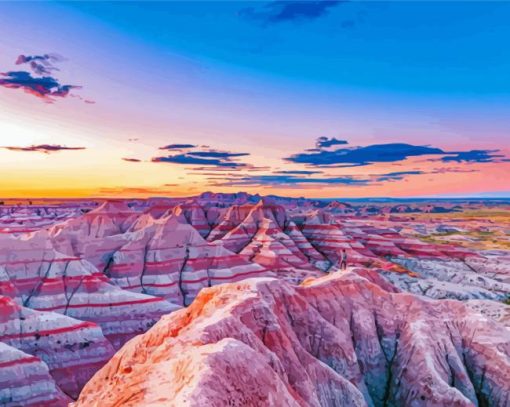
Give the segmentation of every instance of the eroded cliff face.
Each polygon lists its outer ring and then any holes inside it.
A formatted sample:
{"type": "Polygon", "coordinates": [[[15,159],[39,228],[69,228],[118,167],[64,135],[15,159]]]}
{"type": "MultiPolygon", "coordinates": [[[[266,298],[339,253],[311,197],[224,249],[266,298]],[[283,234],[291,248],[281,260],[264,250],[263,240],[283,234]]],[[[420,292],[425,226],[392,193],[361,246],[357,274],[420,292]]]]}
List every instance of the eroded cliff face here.
{"type": "Polygon", "coordinates": [[[404,293],[391,293],[353,273],[337,274],[310,280],[297,287],[273,278],[257,278],[202,290],[191,306],[166,316],[146,333],[130,341],[86,385],[74,407],[95,406],[227,406],[372,406],[406,405],[465,406],[481,405],[506,406],[510,403],[510,331],[459,302],[446,300],[438,301],[404,293]]]}
{"type": "Polygon", "coordinates": [[[0,402],[2,406],[10,407],[25,406],[56,406],[65,405],[72,400],[61,391],[49,373],[48,366],[37,357],[31,355],[0,342],[0,402]]]}
{"type": "MultiPolygon", "coordinates": [[[[6,320],[0,323],[0,341],[7,346],[0,361],[0,378],[2,385],[1,400],[16,405],[48,402],[53,406],[65,405],[70,397],[75,398],[89,379],[126,341],[148,330],[160,317],[190,304],[202,289],[254,277],[278,277],[287,290],[294,290],[287,283],[299,284],[308,278],[337,272],[339,259],[345,248],[350,270],[390,293],[405,291],[434,298],[465,300],[469,307],[491,319],[510,325],[509,307],[501,302],[510,295],[510,252],[503,250],[480,250],[478,246],[453,244],[441,234],[455,232],[465,243],[483,229],[483,237],[493,232],[501,241],[506,225],[476,218],[460,228],[457,220],[402,217],[393,214],[393,210],[413,213],[420,208],[359,208],[339,203],[328,204],[304,199],[253,196],[246,194],[205,194],[198,197],[182,199],[125,200],[78,203],[46,210],[40,207],[0,208],[0,297],[0,316],[6,320]],[[37,370],[36,386],[29,386],[24,376],[28,366],[37,370]],[[420,238],[417,234],[434,238],[428,240],[420,238]]],[[[216,365],[237,364],[236,370],[251,378],[240,387],[257,383],[279,394],[285,389],[289,394],[288,403],[313,403],[292,382],[271,379],[277,372],[257,356],[261,350],[250,343],[239,344],[227,335],[226,341],[208,342],[209,347],[186,351],[201,356],[192,363],[209,363],[214,354],[216,365]],[[242,354],[251,354],[257,361],[244,367],[242,354]],[[251,364],[260,370],[250,372],[251,364]]],[[[351,395],[352,376],[342,373],[331,382],[341,384],[352,397],[361,391],[365,403],[394,403],[390,392],[385,399],[364,380],[351,395]]],[[[383,300],[354,315],[376,315],[374,309],[389,307],[383,300]]],[[[384,341],[385,355],[391,359],[392,340],[391,334],[384,341]]],[[[375,334],[352,325],[361,339],[375,334]]],[[[389,374],[383,364],[382,372],[372,373],[379,378],[389,374]]],[[[320,394],[317,389],[305,381],[312,394],[320,394]]],[[[359,369],[363,377],[370,377],[370,370],[359,369]]],[[[357,398],[345,398],[344,403],[358,403],[357,398]]],[[[297,365],[297,371],[306,371],[308,365],[297,365]]],[[[303,288],[297,288],[295,294],[301,299],[303,288]]],[[[187,356],[175,354],[176,359],[186,360],[187,356]]],[[[285,297],[281,304],[294,303],[285,297]]],[[[298,301],[312,302],[308,297],[298,301]]],[[[251,391],[258,395],[257,385],[251,391]]],[[[480,318],[479,324],[490,323],[480,318]]],[[[326,378],[325,373],[312,373],[326,378]]],[[[391,303],[393,297],[384,296],[391,303]]]]}
{"type": "Polygon", "coordinates": [[[0,296],[0,345],[5,345],[0,348],[0,380],[3,384],[0,391],[0,402],[9,405],[22,405],[52,400],[53,405],[64,405],[69,398],[76,398],[84,385],[100,367],[104,365],[115,353],[111,344],[104,336],[100,328],[93,323],[80,321],[57,313],[36,311],[20,306],[8,297],[0,296]]]}

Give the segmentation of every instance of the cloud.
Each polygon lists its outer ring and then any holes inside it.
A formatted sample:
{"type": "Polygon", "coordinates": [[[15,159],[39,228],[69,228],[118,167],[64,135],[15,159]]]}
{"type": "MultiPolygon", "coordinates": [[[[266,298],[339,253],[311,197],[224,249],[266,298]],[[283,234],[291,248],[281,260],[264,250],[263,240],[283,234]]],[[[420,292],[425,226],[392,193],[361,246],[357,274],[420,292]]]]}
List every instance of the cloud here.
{"type": "Polygon", "coordinates": [[[244,172],[256,172],[269,171],[272,169],[268,166],[257,166],[247,163],[241,167],[237,168],[227,167],[203,167],[205,166],[191,168],[194,172],[195,170],[197,175],[218,175],[219,173],[232,172],[234,171],[239,172],[243,171],[244,172]]]}
{"type": "Polygon", "coordinates": [[[334,145],[344,145],[349,143],[345,140],[340,140],[335,138],[319,137],[316,142],[316,145],[317,149],[326,148],[330,147],[334,145]]]}
{"type": "Polygon", "coordinates": [[[194,148],[198,146],[191,144],[171,144],[158,148],[161,150],[181,150],[185,149],[194,148]]]}
{"type": "Polygon", "coordinates": [[[0,148],[6,149],[11,151],[34,152],[40,152],[48,154],[59,151],[72,150],[83,150],[87,148],[83,147],[70,147],[59,145],[40,144],[42,145],[34,145],[25,147],[15,146],[6,146],[0,148]]]}
{"type": "Polygon", "coordinates": [[[142,161],[140,159],[132,158],[122,158],[122,160],[128,162],[132,162],[137,163],[142,161]]]}
{"type": "Polygon", "coordinates": [[[289,170],[285,171],[276,171],[275,174],[279,174],[298,175],[310,175],[319,174],[323,172],[321,171],[301,170],[289,170]]]}
{"type": "Polygon", "coordinates": [[[229,158],[245,156],[251,155],[248,153],[234,153],[215,151],[195,151],[191,152],[188,152],[187,155],[198,157],[207,158],[229,158]]]}
{"type": "Polygon", "coordinates": [[[51,103],[54,97],[66,97],[72,89],[77,89],[81,88],[80,86],[70,85],[62,85],[54,78],[50,76],[39,77],[33,77],[29,72],[21,71],[9,71],[11,72],[1,73],[0,75],[6,78],[4,79],[0,78],[0,86],[11,89],[23,89],[25,92],[46,100],[47,102],[51,103]]]}
{"type": "Polygon", "coordinates": [[[178,154],[178,155],[162,157],[156,157],[152,158],[151,162],[160,162],[180,164],[192,165],[216,166],[221,167],[240,167],[245,166],[245,164],[228,161],[224,161],[220,159],[214,159],[204,158],[189,156],[185,154],[178,154]]]}
{"type": "Polygon", "coordinates": [[[499,150],[471,150],[469,151],[450,153],[455,155],[451,156],[446,156],[439,159],[443,162],[474,163],[485,163],[496,162],[500,159],[506,157],[500,154],[493,154],[499,152],[499,150]]]}
{"type": "Polygon", "coordinates": [[[445,167],[441,168],[435,168],[430,172],[428,173],[432,174],[436,174],[455,173],[463,173],[478,172],[480,171],[475,169],[469,168],[462,168],[448,167],[445,167]]]}
{"type": "MultiPolygon", "coordinates": [[[[208,175],[210,174],[205,174],[205,172],[220,173],[235,171],[241,171],[241,168],[223,167],[198,166],[200,167],[195,167],[191,168],[191,170],[197,172],[194,174],[199,175],[208,175]]],[[[242,169],[246,171],[249,171],[249,166],[247,163],[242,169]]]]}
{"type": "Polygon", "coordinates": [[[214,179],[220,181],[216,186],[248,186],[287,185],[291,184],[295,185],[304,184],[322,184],[345,185],[366,185],[371,181],[366,179],[358,179],[352,176],[320,178],[312,177],[303,177],[295,175],[258,175],[256,176],[246,176],[221,179],[214,179]]]}
{"type": "Polygon", "coordinates": [[[457,151],[446,151],[440,148],[424,145],[414,145],[403,143],[392,143],[331,149],[332,146],[348,144],[347,141],[334,138],[321,137],[317,139],[315,148],[307,149],[303,152],[292,155],[283,159],[290,162],[325,168],[339,168],[365,166],[377,163],[392,163],[397,166],[402,161],[410,157],[433,155],[441,156],[428,161],[434,161],[467,163],[477,163],[504,162],[508,160],[503,154],[496,154],[501,150],[479,150],[457,151]]]}
{"type": "Polygon", "coordinates": [[[413,156],[446,154],[442,149],[426,146],[418,146],[402,143],[392,143],[388,144],[380,144],[361,147],[343,148],[330,151],[326,150],[295,154],[289,157],[285,158],[286,161],[317,166],[328,166],[340,164],[345,167],[356,166],[364,166],[379,162],[397,162],[413,156]]]}
{"type": "Polygon", "coordinates": [[[23,90],[27,93],[42,99],[47,103],[53,103],[57,97],[62,98],[70,96],[78,99],[88,104],[92,104],[96,102],[71,93],[69,92],[74,89],[81,89],[81,86],[65,84],[61,84],[53,75],[53,71],[60,71],[57,67],[53,66],[53,62],[59,62],[65,59],[57,54],[44,54],[42,55],[19,55],[14,64],[21,65],[27,64],[32,72],[24,70],[13,70],[0,73],[0,86],[10,89],[19,89],[23,90]]]}
{"type": "Polygon", "coordinates": [[[409,171],[391,172],[386,174],[382,174],[375,177],[375,178],[377,182],[392,181],[402,180],[403,179],[410,175],[417,175],[426,174],[426,172],[418,170],[411,170],[413,171],[409,171]]]}
{"type": "Polygon", "coordinates": [[[19,55],[15,63],[17,65],[25,64],[29,64],[31,69],[35,74],[42,75],[48,75],[52,73],[52,71],[58,71],[60,70],[51,63],[55,62],[59,62],[63,60],[61,56],[54,54],[49,54],[28,56],[21,54],[23,55],[19,55]]]}
{"type": "Polygon", "coordinates": [[[204,167],[208,167],[207,170],[216,169],[214,170],[226,169],[247,168],[245,169],[255,168],[254,166],[236,161],[237,158],[250,155],[249,153],[236,153],[212,149],[203,145],[201,150],[197,150],[182,152],[186,150],[197,147],[195,145],[187,144],[172,144],[159,149],[174,150],[182,151],[179,154],[157,157],[152,158],[151,162],[158,162],[179,164],[186,165],[196,165],[201,166],[192,170],[203,171],[204,167]]]}
{"type": "Polygon", "coordinates": [[[18,56],[16,61],[16,65],[19,65],[36,61],[40,61],[42,63],[46,65],[51,65],[52,62],[59,62],[63,60],[63,57],[60,56],[56,54],[50,54],[38,55],[28,56],[22,54],[18,56]]]}
{"type": "Polygon", "coordinates": [[[264,6],[256,8],[252,7],[241,10],[240,15],[247,19],[258,22],[264,25],[270,24],[274,24],[291,21],[301,21],[314,20],[323,16],[332,8],[342,3],[348,2],[345,0],[329,0],[307,1],[301,1],[273,1],[265,4],[264,6]]]}

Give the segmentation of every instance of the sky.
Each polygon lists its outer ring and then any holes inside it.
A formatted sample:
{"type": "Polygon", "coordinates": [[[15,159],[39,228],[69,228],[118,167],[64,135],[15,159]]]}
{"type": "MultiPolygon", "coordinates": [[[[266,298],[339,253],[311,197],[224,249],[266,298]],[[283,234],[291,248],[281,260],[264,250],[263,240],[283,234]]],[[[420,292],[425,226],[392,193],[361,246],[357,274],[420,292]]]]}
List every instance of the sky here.
{"type": "Polygon", "coordinates": [[[480,196],[510,196],[510,2],[318,1],[53,2],[0,2],[0,198],[190,196],[204,191],[227,192],[246,191],[254,193],[325,198],[357,197],[480,196]]]}

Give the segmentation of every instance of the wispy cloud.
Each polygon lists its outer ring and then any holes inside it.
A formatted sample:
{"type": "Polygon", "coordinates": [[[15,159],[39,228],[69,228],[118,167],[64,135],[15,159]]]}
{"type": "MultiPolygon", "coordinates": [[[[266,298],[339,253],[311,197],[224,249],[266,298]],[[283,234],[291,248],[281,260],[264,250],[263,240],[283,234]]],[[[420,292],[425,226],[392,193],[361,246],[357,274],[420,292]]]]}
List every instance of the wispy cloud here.
{"type": "Polygon", "coordinates": [[[56,152],[60,151],[75,150],[83,150],[87,148],[83,147],[70,147],[59,145],[40,144],[42,145],[33,145],[24,147],[20,146],[5,146],[0,148],[6,149],[11,151],[30,152],[38,152],[47,154],[56,152]]]}
{"type": "Polygon", "coordinates": [[[311,175],[318,174],[322,173],[322,171],[312,170],[284,170],[280,171],[275,171],[275,174],[279,174],[296,175],[311,175]]]}
{"type": "Polygon", "coordinates": [[[187,155],[192,156],[206,158],[210,158],[229,159],[235,157],[247,156],[251,154],[247,153],[235,153],[216,151],[192,151],[187,153],[187,155]]]}
{"type": "Polygon", "coordinates": [[[452,162],[463,163],[461,162],[470,163],[485,163],[494,162],[499,159],[506,157],[500,154],[494,154],[500,151],[498,150],[472,150],[468,151],[452,153],[454,155],[442,157],[440,161],[447,162],[452,162]]]}
{"type": "Polygon", "coordinates": [[[377,182],[391,181],[395,181],[402,180],[408,176],[411,175],[419,175],[426,174],[426,172],[418,170],[414,170],[410,171],[406,171],[392,172],[380,175],[378,175],[374,177],[377,182]]]}
{"type": "Polygon", "coordinates": [[[305,21],[314,20],[326,15],[330,9],[340,4],[348,2],[345,0],[319,0],[317,1],[275,1],[269,2],[260,7],[252,7],[241,10],[240,15],[245,18],[259,23],[263,25],[276,24],[291,21],[305,21]]]}
{"type": "Polygon", "coordinates": [[[122,158],[123,161],[137,163],[141,162],[141,160],[140,159],[132,158],[122,158]]]}
{"type": "Polygon", "coordinates": [[[163,146],[158,149],[163,150],[180,150],[194,148],[198,146],[191,144],[168,144],[170,145],[163,146]]]}
{"type": "Polygon", "coordinates": [[[364,179],[357,179],[351,176],[323,178],[305,177],[294,175],[257,175],[255,176],[246,176],[223,179],[216,179],[216,186],[255,186],[276,185],[295,184],[293,185],[306,184],[325,184],[348,185],[365,185],[371,181],[364,179]]]}
{"type": "Polygon", "coordinates": [[[54,71],[59,71],[59,69],[52,64],[55,62],[59,62],[63,60],[61,56],[54,54],[35,55],[29,56],[21,54],[23,55],[19,55],[15,63],[16,65],[29,64],[30,68],[35,74],[42,75],[50,75],[54,71]]]}

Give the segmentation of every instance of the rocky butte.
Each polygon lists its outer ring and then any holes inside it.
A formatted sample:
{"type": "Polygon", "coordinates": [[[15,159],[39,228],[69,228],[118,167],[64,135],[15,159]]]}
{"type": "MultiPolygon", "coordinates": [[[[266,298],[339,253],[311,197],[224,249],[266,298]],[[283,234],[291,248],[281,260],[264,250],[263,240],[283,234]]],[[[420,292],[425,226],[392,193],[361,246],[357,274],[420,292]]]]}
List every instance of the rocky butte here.
{"type": "Polygon", "coordinates": [[[510,280],[510,206],[507,201],[331,202],[270,196],[206,193],[190,198],[134,200],[53,202],[49,205],[4,205],[0,210],[0,405],[9,406],[124,406],[390,406],[395,405],[510,406],[510,280]],[[338,270],[343,249],[348,255],[348,271],[338,270]]]}

